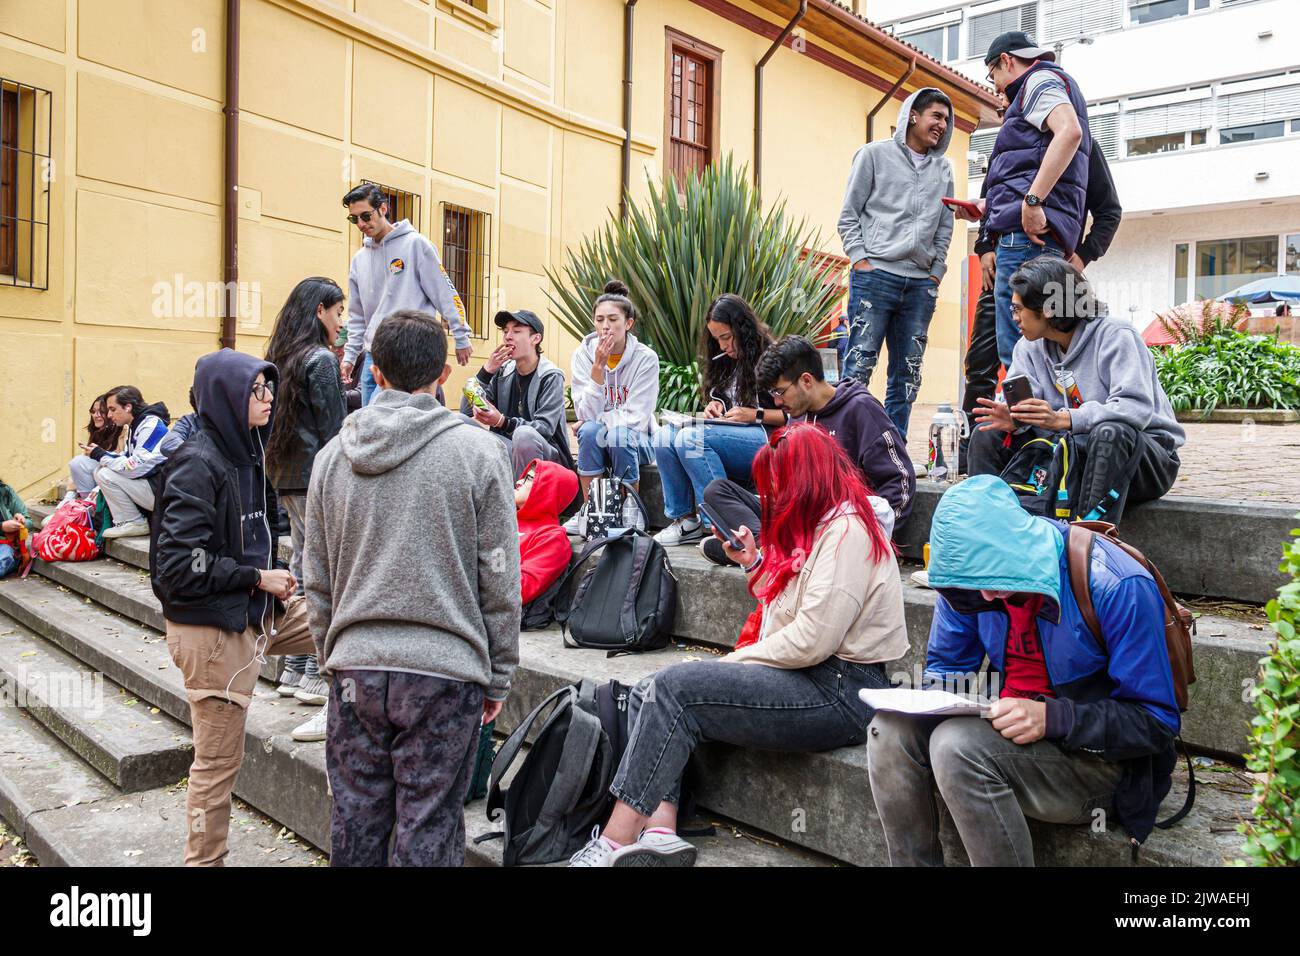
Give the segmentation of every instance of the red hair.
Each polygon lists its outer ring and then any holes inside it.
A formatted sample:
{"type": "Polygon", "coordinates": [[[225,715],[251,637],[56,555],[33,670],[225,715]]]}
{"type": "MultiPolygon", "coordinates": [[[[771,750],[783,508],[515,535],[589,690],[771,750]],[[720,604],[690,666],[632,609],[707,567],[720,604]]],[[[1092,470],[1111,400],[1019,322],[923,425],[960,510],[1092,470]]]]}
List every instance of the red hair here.
{"type": "Polygon", "coordinates": [[[755,458],[752,472],[762,504],[762,541],[765,567],[751,585],[751,594],[765,602],[775,598],[797,574],[812,549],[817,528],[827,514],[843,508],[852,509],[865,526],[871,541],[870,560],[878,563],[894,553],[868,499],[872,493],[862,475],[836,440],[820,426],[801,422],[777,430],[755,458]]]}

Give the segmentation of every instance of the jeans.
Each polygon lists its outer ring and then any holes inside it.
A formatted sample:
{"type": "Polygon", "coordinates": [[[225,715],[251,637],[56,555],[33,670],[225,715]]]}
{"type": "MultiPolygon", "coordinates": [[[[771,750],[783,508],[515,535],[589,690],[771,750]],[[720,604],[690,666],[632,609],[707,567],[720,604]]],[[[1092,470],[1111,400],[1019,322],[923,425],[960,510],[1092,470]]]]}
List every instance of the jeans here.
{"type": "Polygon", "coordinates": [[[361,369],[360,385],[362,400],[362,407],[367,406],[372,400],[374,395],[379,389],[371,370],[372,360],[370,354],[367,350],[360,355],[361,369]]]}
{"type": "Polygon", "coordinates": [[[1011,276],[1025,263],[1044,254],[1065,259],[1063,251],[1051,238],[1047,238],[1045,247],[1034,244],[1024,232],[1016,231],[1002,234],[998,239],[996,250],[996,276],[994,292],[996,307],[996,326],[998,354],[1004,367],[1010,368],[1014,346],[1021,336],[1020,330],[1013,320],[1011,311],[1012,295],[1010,284],[1011,276]]]}
{"type": "Polygon", "coordinates": [[[887,346],[889,355],[884,408],[905,440],[912,406],[921,384],[922,362],[928,338],[928,328],[937,304],[938,285],[931,279],[904,277],[879,269],[850,271],[850,292],[849,305],[850,329],[847,355],[842,378],[856,378],[867,387],[877,363],[882,342],[887,346]]]}
{"type": "Polygon", "coordinates": [[[1068,753],[1047,739],[1022,746],[1002,736],[987,719],[976,717],[918,718],[896,713],[879,712],[872,724],[868,741],[869,781],[885,836],[891,866],[941,866],[945,860],[939,838],[940,822],[933,791],[936,785],[954,821],[972,866],[1033,866],[1033,843],[1026,818],[1065,824],[1092,823],[1098,810],[1109,815],[1114,793],[1121,781],[1123,766],[1084,752],[1068,753]]]}
{"type": "Polygon", "coordinates": [[[615,797],[647,817],[662,801],[676,796],[689,756],[700,742],[711,741],[778,752],[817,752],[864,742],[872,713],[858,698],[859,689],[888,687],[888,679],[881,664],[856,664],[833,656],[819,664],[794,671],[761,665],[707,661],[676,664],[658,673],[643,691],[644,699],[610,790],[615,797]]]}
{"type": "Polygon", "coordinates": [[[706,487],[714,480],[730,478],[739,482],[749,482],[754,458],[768,439],[765,430],[759,425],[745,426],[704,425],[686,427],[666,426],[655,437],[655,456],[662,481],[665,511],[670,520],[693,514],[699,502],[703,501],[706,487]]]}
{"type": "Polygon", "coordinates": [[[621,426],[608,427],[599,421],[581,423],[578,432],[578,475],[585,477],[598,476],[608,471],[610,475],[630,483],[639,482],[640,466],[654,462],[654,451],[650,435],[642,431],[621,426]]]}
{"type": "Polygon", "coordinates": [[[969,444],[976,425],[972,412],[979,407],[977,398],[994,399],[998,385],[999,361],[996,328],[996,309],[994,293],[991,289],[980,293],[977,303],[974,324],[971,333],[964,364],[965,382],[963,404],[963,411],[967,419],[967,429],[959,443],[959,474],[969,474],[967,460],[969,444]]]}
{"type": "Polygon", "coordinates": [[[14,547],[7,543],[0,543],[0,578],[6,576],[12,572],[17,565],[17,556],[14,547]]]}

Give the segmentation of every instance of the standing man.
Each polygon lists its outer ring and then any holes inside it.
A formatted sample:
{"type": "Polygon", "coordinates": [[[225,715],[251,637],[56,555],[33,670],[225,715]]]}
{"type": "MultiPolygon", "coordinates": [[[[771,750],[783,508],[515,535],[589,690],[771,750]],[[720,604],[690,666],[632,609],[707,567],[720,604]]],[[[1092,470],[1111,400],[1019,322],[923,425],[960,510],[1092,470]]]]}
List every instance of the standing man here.
{"type": "Polygon", "coordinates": [[[924,88],[910,95],[900,110],[897,131],[891,140],[864,144],[854,157],[838,225],[846,257],[851,261],[849,313],[850,331],[843,375],[868,386],[883,342],[888,346],[889,356],[885,410],[905,440],[912,406],[921,383],[922,361],[952,232],[952,215],[940,200],[954,194],[953,170],[944,154],[950,141],[953,119],[950,99],[938,89],[924,88]]]}
{"type": "Polygon", "coordinates": [[[457,362],[466,366],[472,354],[464,307],[432,243],[405,219],[393,224],[387,220],[388,205],[380,188],[368,182],[353,189],[342,198],[350,220],[363,236],[362,246],[352,258],[349,274],[349,304],[348,333],[341,366],[343,379],[350,382],[357,359],[362,359],[361,388],[363,405],[369,404],[377,388],[370,366],[369,351],[375,329],[385,316],[402,309],[441,314],[455,337],[457,362]]]}
{"type": "MultiPolygon", "coordinates": [[[[1010,276],[1026,261],[1044,254],[1068,259],[1077,252],[1085,223],[1092,137],[1088,129],[1086,103],[1077,83],[1055,64],[1055,51],[1039,47],[1021,30],[998,35],[984,56],[989,80],[1008,103],[985,178],[985,197],[978,201],[983,211],[982,228],[996,245],[995,299],[998,354],[1003,365],[1008,368],[1019,332],[1011,316],[1010,276]]],[[[974,219],[959,211],[960,218],[974,219]]]]}
{"type": "Polygon", "coordinates": [[[506,450],[500,441],[437,402],[435,389],[449,374],[446,332],[431,315],[404,310],[386,316],[373,333],[373,360],[381,393],[367,406],[347,418],[339,434],[316,455],[308,497],[303,568],[311,624],[322,675],[333,683],[328,700],[326,767],[333,797],[331,865],[382,866],[398,866],[460,866],[465,855],[464,803],[482,725],[495,719],[507,695],[518,658],[521,588],[514,486],[506,450]]]}
{"type": "Polygon", "coordinates": [[[502,342],[475,376],[482,386],[487,407],[473,408],[467,396],[461,400],[461,414],[470,415],[510,446],[513,474],[518,479],[534,459],[558,463],[571,470],[575,467],[568,441],[566,427],[563,371],[539,353],[545,326],[536,314],[528,310],[497,312],[494,322],[504,333],[502,342]]]}

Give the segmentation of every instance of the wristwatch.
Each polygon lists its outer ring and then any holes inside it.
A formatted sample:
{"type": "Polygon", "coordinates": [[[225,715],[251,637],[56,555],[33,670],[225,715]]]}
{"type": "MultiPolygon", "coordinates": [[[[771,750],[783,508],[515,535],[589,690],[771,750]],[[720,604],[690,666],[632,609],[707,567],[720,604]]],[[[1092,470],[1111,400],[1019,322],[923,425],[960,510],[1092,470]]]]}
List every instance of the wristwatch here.
{"type": "Polygon", "coordinates": [[[755,424],[760,425],[760,426],[764,424],[764,412],[762,408],[757,408],[756,413],[755,424]]]}
{"type": "Polygon", "coordinates": [[[1041,205],[1043,201],[1041,198],[1032,194],[1027,194],[1024,201],[1027,206],[1036,207],[1041,205]]]}

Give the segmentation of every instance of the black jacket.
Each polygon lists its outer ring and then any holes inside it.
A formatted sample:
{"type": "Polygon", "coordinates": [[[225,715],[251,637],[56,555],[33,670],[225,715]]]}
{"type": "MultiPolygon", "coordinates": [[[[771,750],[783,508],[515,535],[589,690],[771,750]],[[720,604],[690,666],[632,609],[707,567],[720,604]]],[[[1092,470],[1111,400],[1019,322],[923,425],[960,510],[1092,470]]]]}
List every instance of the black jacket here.
{"type": "Polygon", "coordinates": [[[162,490],[151,526],[150,572],[154,592],[162,604],[165,620],[238,632],[259,621],[269,608],[267,593],[256,589],[260,569],[270,569],[278,540],[266,516],[276,508],[276,499],[262,468],[262,448],[271,424],[253,430],[248,427],[248,395],[259,371],[270,381],[276,381],[276,366],[245,354],[225,349],[201,358],[196,366],[194,388],[202,427],[163,467],[162,490]]]}
{"type": "Polygon", "coordinates": [[[293,436],[286,452],[270,464],[268,472],[271,483],[280,493],[305,494],[308,487],[315,455],[339,432],[347,411],[345,392],[337,357],[329,350],[321,347],[303,363],[296,402],[298,407],[293,436]]]}
{"type": "MultiPolygon", "coordinates": [[[[1086,214],[1092,218],[1087,233],[1075,251],[1086,265],[1099,259],[1106,253],[1119,227],[1122,216],[1122,209],[1104,152],[1095,142],[1089,156],[1089,174],[1086,198],[1086,214]]],[[[974,248],[977,255],[995,251],[995,243],[982,224],[974,248]]],[[[982,187],[981,196],[985,193],[982,187]]]]}

